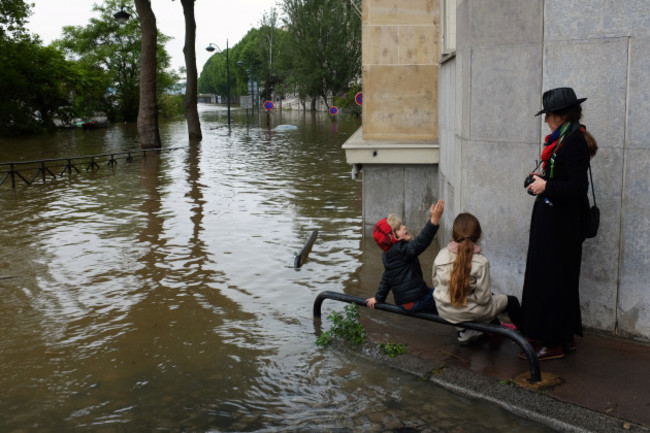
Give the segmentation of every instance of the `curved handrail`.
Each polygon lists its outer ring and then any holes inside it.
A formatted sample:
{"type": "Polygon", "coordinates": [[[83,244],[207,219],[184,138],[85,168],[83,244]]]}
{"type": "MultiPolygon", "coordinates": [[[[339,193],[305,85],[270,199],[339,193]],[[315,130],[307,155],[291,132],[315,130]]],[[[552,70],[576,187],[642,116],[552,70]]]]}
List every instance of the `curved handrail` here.
{"type": "MultiPolygon", "coordinates": [[[[453,324],[432,313],[407,313],[400,309],[397,305],[386,303],[375,303],[375,309],[381,310],[452,326],[456,326],[499,335],[509,338],[519,345],[521,349],[526,355],[528,362],[531,376],[529,380],[531,383],[541,381],[541,372],[537,355],[530,343],[522,335],[511,329],[501,326],[476,322],[465,322],[453,324]]],[[[354,303],[361,306],[367,307],[366,300],[360,297],[332,291],[325,291],[318,294],[314,302],[313,309],[313,314],[315,318],[320,318],[322,304],[325,299],[330,299],[350,303],[354,303]]]]}

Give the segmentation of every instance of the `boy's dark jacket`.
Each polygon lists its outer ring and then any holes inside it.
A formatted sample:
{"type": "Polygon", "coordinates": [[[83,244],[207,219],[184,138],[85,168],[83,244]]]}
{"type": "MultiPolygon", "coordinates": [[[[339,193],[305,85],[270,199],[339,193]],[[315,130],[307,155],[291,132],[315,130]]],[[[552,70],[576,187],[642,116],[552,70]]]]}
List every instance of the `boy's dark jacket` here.
{"type": "Polygon", "coordinates": [[[410,241],[400,241],[396,243],[386,252],[382,256],[384,267],[384,272],[375,298],[377,302],[385,302],[389,291],[392,290],[395,303],[400,305],[415,301],[428,293],[429,288],[424,280],[418,256],[429,246],[438,230],[439,226],[428,221],[416,238],[410,241]]]}

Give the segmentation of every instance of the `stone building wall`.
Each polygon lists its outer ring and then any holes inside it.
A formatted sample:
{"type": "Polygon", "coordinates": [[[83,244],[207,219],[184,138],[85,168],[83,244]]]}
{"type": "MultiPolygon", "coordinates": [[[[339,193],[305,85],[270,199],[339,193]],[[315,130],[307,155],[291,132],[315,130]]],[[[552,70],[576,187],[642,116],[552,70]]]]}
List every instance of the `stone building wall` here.
{"type": "Polygon", "coordinates": [[[584,324],[593,329],[650,341],[650,181],[647,175],[650,164],[650,56],[650,14],[645,0],[526,0],[457,0],[456,27],[457,48],[455,56],[441,65],[439,86],[440,128],[440,192],[452,205],[454,214],[461,211],[474,212],[479,218],[485,230],[484,249],[490,260],[495,292],[521,295],[532,200],[523,190],[523,180],[539,157],[543,138],[548,132],[542,118],[533,116],[541,107],[541,94],[547,89],[564,86],[574,87],[578,96],[589,98],[583,105],[583,122],[599,142],[599,151],[592,163],[596,195],[602,217],[599,237],[584,241],[581,298],[584,324]]]}

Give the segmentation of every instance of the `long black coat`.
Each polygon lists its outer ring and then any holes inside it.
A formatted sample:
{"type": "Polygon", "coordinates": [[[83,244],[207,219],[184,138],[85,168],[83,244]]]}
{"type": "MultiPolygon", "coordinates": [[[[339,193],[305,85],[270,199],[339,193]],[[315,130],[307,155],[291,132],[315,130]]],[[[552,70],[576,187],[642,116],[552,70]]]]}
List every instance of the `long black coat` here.
{"type": "Polygon", "coordinates": [[[547,181],[545,192],[535,199],[531,221],[529,242],[522,298],[522,306],[524,319],[523,332],[526,337],[539,340],[550,346],[566,343],[572,340],[574,334],[582,335],[582,327],[579,292],[579,281],[583,238],[581,234],[581,217],[588,205],[588,167],[589,159],[586,140],[581,130],[576,130],[566,138],[556,155],[553,179],[549,178],[548,169],[545,177],[547,181]]]}
{"type": "Polygon", "coordinates": [[[400,305],[416,301],[428,293],[429,289],[424,279],[418,256],[430,245],[439,227],[428,221],[417,237],[410,241],[400,241],[393,245],[388,251],[383,253],[384,272],[375,299],[379,302],[384,302],[390,290],[392,290],[395,303],[400,305]]]}

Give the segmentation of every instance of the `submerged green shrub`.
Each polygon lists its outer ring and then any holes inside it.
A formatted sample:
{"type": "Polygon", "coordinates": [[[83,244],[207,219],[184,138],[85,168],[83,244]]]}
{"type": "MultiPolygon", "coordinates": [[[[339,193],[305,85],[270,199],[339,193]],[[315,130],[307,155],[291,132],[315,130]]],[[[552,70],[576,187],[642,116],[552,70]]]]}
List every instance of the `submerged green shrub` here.
{"type": "Polygon", "coordinates": [[[359,322],[359,307],[355,304],[349,304],[344,307],[345,313],[345,317],[339,311],[333,311],[327,318],[332,321],[332,328],[328,331],[322,332],[315,343],[320,346],[326,346],[332,343],[334,337],[340,337],[357,345],[365,342],[365,331],[363,327],[359,322]]]}

